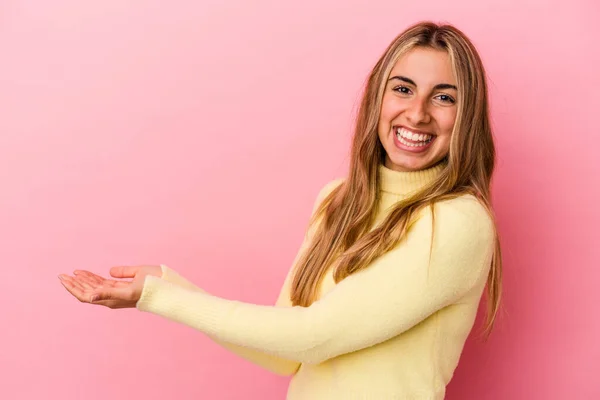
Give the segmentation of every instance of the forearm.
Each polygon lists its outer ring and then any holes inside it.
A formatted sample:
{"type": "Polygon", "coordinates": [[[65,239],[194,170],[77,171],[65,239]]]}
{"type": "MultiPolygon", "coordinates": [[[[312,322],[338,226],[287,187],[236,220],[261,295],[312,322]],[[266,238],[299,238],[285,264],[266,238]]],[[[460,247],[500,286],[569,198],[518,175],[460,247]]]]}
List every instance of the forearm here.
{"type": "MultiPolygon", "coordinates": [[[[280,356],[247,346],[242,343],[235,344],[230,341],[224,340],[216,335],[205,332],[212,340],[241,357],[262,367],[278,375],[292,375],[297,371],[301,364],[299,361],[280,356]]],[[[311,240],[311,235],[315,232],[317,224],[313,225],[309,224],[304,239],[288,272],[281,289],[275,305],[278,308],[288,308],[292,306],[290,298],[291,282],[292,281],[294,268],[301,257],[308,248],[311,240]]],[[[194,284],[178,274],[173,270],[163,265],[161,266],[163,273],[162,280],[169,282],[192,292],[207,293],[194,284]]],[[[319,192],[313,206],[311,215],[313,217],[318,207],[325,198],[333,190],[344,181],[340,179],[336,179],[326,184],[319,192]]]]}
{"type": "MultiPolygon", "coordinates": [[[[295,374],[300,366],[299,362],[278,357],[256,350],[230,343],[211,335],[207,335],[216,343],[240,357],[257,365],[275,374],[283,376],[289,376],[295,374]]],[[[173,270],[162,264],[162,279],[184,288],[190,290],[206,293],[206,292],[173,270]]]]}

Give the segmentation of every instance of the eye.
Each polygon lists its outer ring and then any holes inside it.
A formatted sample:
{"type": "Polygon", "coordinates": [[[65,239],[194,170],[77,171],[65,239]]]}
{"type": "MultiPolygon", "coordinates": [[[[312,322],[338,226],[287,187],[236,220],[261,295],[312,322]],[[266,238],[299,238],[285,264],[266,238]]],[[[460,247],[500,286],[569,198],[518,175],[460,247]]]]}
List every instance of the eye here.
{"type": "Polygon", "coordinates": [[[410,90],[408,87],[404,86],[397,86],[392,89],[395,91],[404,94],[410,94],[410,90]]]}
{"type": "Polygon", "coordinates": [[[455,99],[450,96],[445,94],[441,94],[441,95],[436,96],[436,98],[445,103],[452,104],[456,103],[455,99]]]}

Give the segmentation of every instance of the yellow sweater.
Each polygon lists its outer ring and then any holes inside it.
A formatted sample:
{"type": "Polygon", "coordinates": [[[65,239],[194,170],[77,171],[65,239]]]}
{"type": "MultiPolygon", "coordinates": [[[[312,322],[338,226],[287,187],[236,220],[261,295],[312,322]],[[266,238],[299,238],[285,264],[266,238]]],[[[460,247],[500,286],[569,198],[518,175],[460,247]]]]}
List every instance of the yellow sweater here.
{"type": "MultiPolygon", "coordinates": [[[[407,235],[393,250],[377,259],[367,268],[335,284],[331,272],[321,284],[319,300],[308,307],[292,307],[289,298],[290,272],[286,278],[275,306],[258,305],[220,298],[204,292],[164,265],[162,278],[147,276],[137,308],[189,326],[205,333],[222,345],[241,356],[277,374],[292,375],[287,400],[371,399],[376,400],[409,399],[443,399],[446,387],[456,367],[466,339],[473,326],[479,302],[486,282],[494,246],[494,225],[484,208],[474,196],[466,195],[459,198],[438,202],[435,206],[435,232],[430,264],[428,266],[432,226],[431,209],[424,210],[410,228],[407,235]]],[[[379,169],[382,193],[375,225],[384,219],[392,205],[431,180],[441,171],[441,165],[422,171],[404,173],[390,170],[382,165],[379,169]]],[[[319,194],[313,212],[319,203],[342,180],[336,180],[326,184],[319,194]]],[[[307,247],[315,230],[314,226],[309,228],[294,264],[307,247]]]]}

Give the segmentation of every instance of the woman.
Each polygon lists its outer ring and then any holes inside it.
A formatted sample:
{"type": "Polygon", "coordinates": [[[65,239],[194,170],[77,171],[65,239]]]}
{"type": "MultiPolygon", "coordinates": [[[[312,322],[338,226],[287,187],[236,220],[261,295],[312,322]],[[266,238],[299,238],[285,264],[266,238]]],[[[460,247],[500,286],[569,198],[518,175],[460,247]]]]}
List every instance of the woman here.
{"type": "Polygon", "coordinates": [[[80,300],[113,308],[134,307],[201,330],[228,349],[280,375],[292,375],[287,399],[442,399],[460,357],[466,339],[473,326],[480,299],[487,284],[488,309],[486,335],[491,330],[499,305],[501,274],[501,255],[490,200],[490,183],[494,166],[495,152],[488,116],[488,103],[484,69],[475,48],[459,29],[426,22],[410,27],[392,42],[370,74],[358,116],[347,179],[337,179],[324,186],[317,198],[305,240],[289,272],[275,306],[263,306],[222,299],[204,292],[166,266],[116,267],[109,272],[114,278],[134,278],[130,281],[107,280],[86,271],[76,271],[75,276],[60,276],[65,288],[80,300]]]}

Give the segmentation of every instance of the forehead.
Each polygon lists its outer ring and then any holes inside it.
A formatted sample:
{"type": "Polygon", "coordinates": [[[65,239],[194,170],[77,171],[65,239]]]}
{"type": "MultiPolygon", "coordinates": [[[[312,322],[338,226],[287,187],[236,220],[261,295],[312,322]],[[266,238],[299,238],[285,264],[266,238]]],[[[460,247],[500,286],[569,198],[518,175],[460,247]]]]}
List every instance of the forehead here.
{"type": "Polygon", "coordinates": [[[419,86],[435,85],[441,83],[456,84],[456,80],[453,73],[451,59],[447,51],[428,48],[420,47],[416,47],[403,54],[393,67],[390,76],[395,76],[400,75],[412,79],[419,86]]]}

